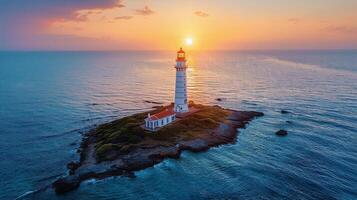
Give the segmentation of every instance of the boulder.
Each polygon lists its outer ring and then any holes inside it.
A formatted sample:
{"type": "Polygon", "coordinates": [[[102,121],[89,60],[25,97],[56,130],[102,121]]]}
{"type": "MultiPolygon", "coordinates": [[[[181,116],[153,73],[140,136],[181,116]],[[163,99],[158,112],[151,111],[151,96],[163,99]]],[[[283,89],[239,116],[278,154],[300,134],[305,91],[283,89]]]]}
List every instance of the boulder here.
{"type": "Polygon", "coordinates": [[[209,146],[205,140],[199,139],[193,139],[195,140],[185,141],[180,143],[180,146],[182,150],[188,150],[194,152],[196,152],[205,151],[209,149],[209,146]]]}
{"type": "Polygon", "coordinates": [[[75,170],[79,167],[80,167],[80,163],[79,162],[75,162],[73,161],[67,164],[67,168],[70,170],[70,174],[73,174],[75,170]]]}
{"type": "Polygon", "coordinates": [[[134,172],[130,171],[124,171],[123,174],[123,176],[130,178],[136,178],[136,176],[134,172]]]}
{"type": "Polygon", "coordinates": [[[147,103],[156,104],[156,105],[160,105],[163,103],[159,102],[146,100],[143,102],[147,103]]]}
{"type": "Polygon", "coordinates": [[[79,187],[81,179],[77,176],[66,176],[68,177],[61,178],[55,181],[52,185],[52,186],[57,194],[62,194],[70,191],[79,187]]]}
{"type": "Polygon", "coordinates": [[[289,111],[285,110],[281,110],[282,115],[283,114],[286,114],[291,113],[289,111]]]}
{"type": "Polygon", "coordinates": [[[283,129],[280,130],[275,133],[275,134],[279,136],[285,136],[289,133],[285,130],[281,130],[283,129]]]}

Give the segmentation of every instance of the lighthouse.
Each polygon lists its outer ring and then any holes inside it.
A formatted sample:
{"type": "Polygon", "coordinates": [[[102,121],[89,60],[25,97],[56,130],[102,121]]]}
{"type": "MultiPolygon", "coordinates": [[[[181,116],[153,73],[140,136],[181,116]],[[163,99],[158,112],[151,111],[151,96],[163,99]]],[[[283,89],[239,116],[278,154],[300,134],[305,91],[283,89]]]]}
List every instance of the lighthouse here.
{"type": "Polygon", "coordinates": [[[184,113],[189,111],[188,105],[187,94],[187,87],[186,72],[187,66],[186,62],[185,53],[180,47],[180,49],[177,53],[176,66],[175,64],[176,74],[175,92],[174,111],[177,113],[184,113]]]}
{"type": "Polygon", "coordinates": [[[175,95],[174,107],[170,106],[166,107],[161,111],[152,115],[149,112],[147,118],[145,118],[145,123],[144,125],[147,130],[155,131],[160,128],[175,121],[177,116],[181,116],[178,114],[189,112],[189,109],[187,97],[187,90],[186,71],[187,67],[185,53],[181,47],[177,54],[176,64],[175,66],[176,72],[175,95]]]}

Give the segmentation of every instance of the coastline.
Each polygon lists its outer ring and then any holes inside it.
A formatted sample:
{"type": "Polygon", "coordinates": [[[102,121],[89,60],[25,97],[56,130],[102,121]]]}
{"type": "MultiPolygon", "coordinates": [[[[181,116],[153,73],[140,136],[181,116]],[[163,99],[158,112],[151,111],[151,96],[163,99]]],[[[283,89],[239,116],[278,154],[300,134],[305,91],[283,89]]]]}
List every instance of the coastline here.
{"type": "MultiPolygon", "coordinates": [[[[118,131],[118,129],[133,122],[133,117],[139,123],[148,112],[136,114],[131,116],[103,124],[93,130],[86,133],[83,139],[79,150],[80,154],[80,162],[68,162],[69,175],[60,178],[53,183],[52,186],[57,194],[66,193],[79,187],[81,182],[90,179],[101,179],[113,176],[126,176],[135,177],[134,172],[140,170],[153,166],[168,158],[179,159],[182,151],[202,152],[207,150],[212,147],[216,147],[220,145],[234,143],[239,132],[237,128],[245,128],[248,123],[257,117],[265,115],[261,112],[249,111],[239,111],[222,108],[218,106],[209,106],[195,104],[191,105],[201,110],[176,122],[159,132],[160,133],[150,132],[146,133],[141,141],[127,142],[133,140],[131,137],[122,143],[115,143],[117,139],[108,139],[108,135],[102,136],[103,132],[110,135],[118,131]],[[194,120],[198,120],[200,128],[193,131],[191,127],[182,126],[187,120],[194,124],[194,120]],[[109,145],[114,148],[101,153],[103,148],[109,145]],[[178,131],[177,127],[183,129],[187,128],[186,132],[178,131]],[[104,144],[100,139],[104,139],[108,143],[104,144]],[[214,118],[217,114],[219,117],[214,118]],[[121,150],[125,147],[125,151],[121,150]]],[[[134,123],[133,130],[137,129],[139,125],[134,123]]],[[[155,110],[163,109],[165,107],[160,107],[155,110]]],[[[124,129],[129,132],[132,129],[124,129]]],[[[125,133],[126,137],[128,137],[128,133],[125,133]]]]}

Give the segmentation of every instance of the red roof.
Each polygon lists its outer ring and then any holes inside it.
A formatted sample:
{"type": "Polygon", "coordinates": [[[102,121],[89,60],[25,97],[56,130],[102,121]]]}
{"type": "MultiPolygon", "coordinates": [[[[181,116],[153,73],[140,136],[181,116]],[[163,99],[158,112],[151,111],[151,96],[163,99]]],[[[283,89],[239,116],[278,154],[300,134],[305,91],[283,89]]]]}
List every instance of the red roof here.
{"type": "Polygon", "coordinates": [[[153,115],[151,115],[149,119],[152,120],[157,120],[170,116],[175,114],[174,110],[172,109],[174,108],[166,108],[165,110],[161,111],[160,112],[153,115]]]}
{"type": "Polygon", "coordinates": [[[181,47],[180,50],[176,53],[185,53],[182,49],[181,47]]]}

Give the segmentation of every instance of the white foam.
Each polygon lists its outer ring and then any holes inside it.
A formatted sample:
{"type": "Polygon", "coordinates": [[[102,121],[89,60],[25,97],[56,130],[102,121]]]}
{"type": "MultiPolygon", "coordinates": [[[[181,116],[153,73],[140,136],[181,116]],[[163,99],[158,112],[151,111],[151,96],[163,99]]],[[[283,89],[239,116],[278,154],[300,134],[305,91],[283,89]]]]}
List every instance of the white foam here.
{"type": "Polygon", "coordinates": [[[17,197],[15,200],[21,199],[37,191],[28,191],[23,194],[17,197]]]}

